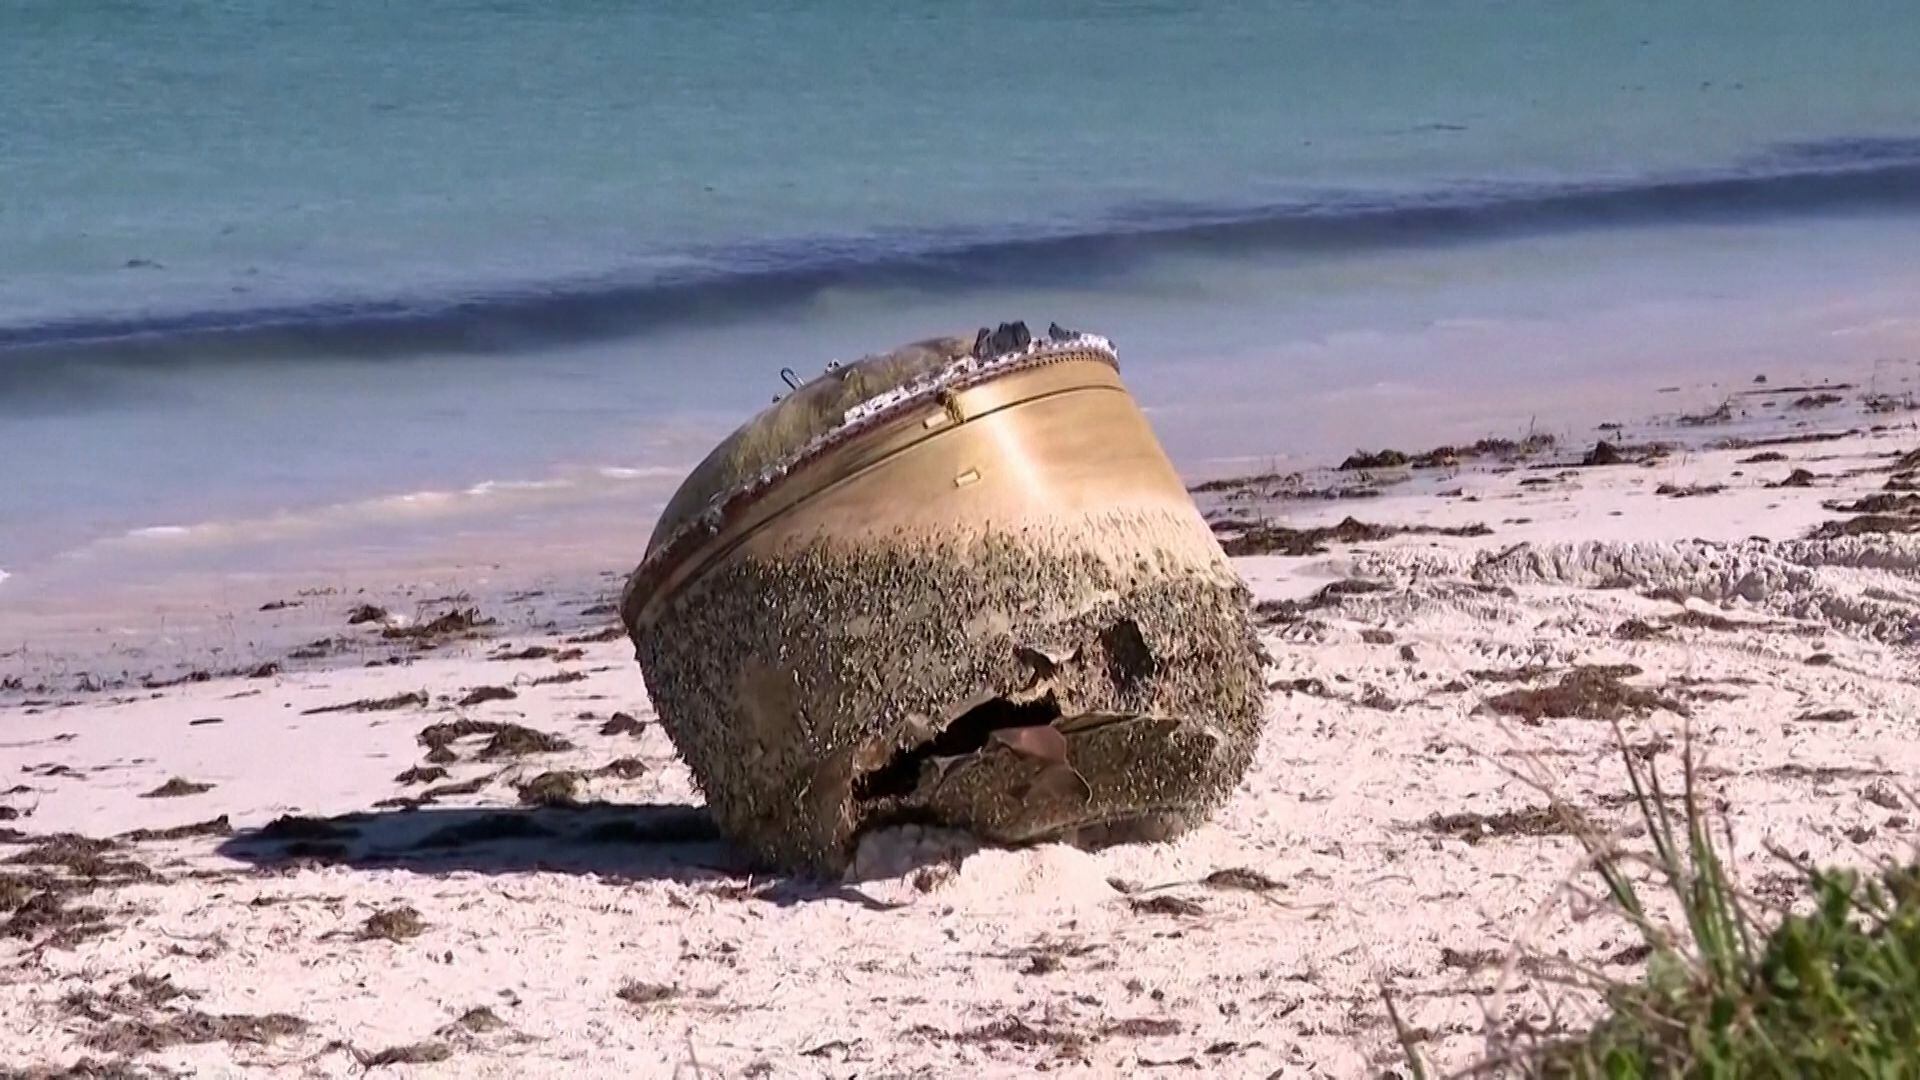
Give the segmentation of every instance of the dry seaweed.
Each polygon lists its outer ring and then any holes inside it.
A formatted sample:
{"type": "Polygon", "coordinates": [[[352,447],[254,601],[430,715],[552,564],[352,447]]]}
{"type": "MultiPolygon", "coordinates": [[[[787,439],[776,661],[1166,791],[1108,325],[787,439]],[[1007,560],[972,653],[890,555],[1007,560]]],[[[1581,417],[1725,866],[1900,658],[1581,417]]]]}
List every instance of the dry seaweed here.
{"type": "Polygon", "coordinates": [[[302,1034],[308,1029],[306,1022],[294,1016],[278,1013],[260,1015],[210,1014],[194,1010],[123,1017],[104,1023],[84,1036],[83,1042],[89,1049],[118,1054],[140,1054],[156,1052],[175,1045],[219,1042],[237,1044],[267,1044],[278,1038],[302,1034]]]}
{"type": "Polygon", "coordinates": [[[442,639],[473,636],[478,630],[496,624],[494,619],[481,616],[477,608],[455,608],[425,623],[409,626],[388,625],[381,630],[381,637],[390,640],[407,641],[423,648],[439,644],[442,639]]]}
{"type": "Polygon", "coordinates": [[[1606,440],[1600,440],[1582,458],[1579,464],[1584,467],[1595,467],[1645,463],[1666,457],[1672,451],[1668,445],[1659,443],[1636,444],[1616,443],[1606,440]]]}
{"type": "Polygon", "coordinates": [[[1384,449],[1377,452],[1358,451],[1347,458],[1337,467],[1341,471],[1348,471],[1399,468],[1407,466],[1411,459],[1404,452],[1392,449],[1384,449]]]}
{"type": "Polygon", "coordinates": [[[389,711],[412,707],[426,707],[429,703],[429,698],[423,690],[397,694],[384,698],[370,698],[302,710],[302,715],[313,715],[339,712],[360,711],[389,711]]]}
{"type": "Polygon", "coordinates": [[[553,657],[557,651],[552,647],[543,645],[531,645],[518,650],[507,649],[493,654],[488,658],[495,661],[522,661],[540,659],[553,657]]]}
{"type": "Polygon", "coordinates": [[[601,735],[609,736],[623,734],[639,736],[643,733],[646,725],[628,713],[618,711],[598,729],[601,735]]]}
{"type": "Polygon", "coordinates": [[[481,1034],[503,1029],[508,1025],[487,1006],[478,1006],[468,1010],[455,1020],[442,1028],[437,1034],[444,1036],[452,1035],[461,1032],[481,1034]]]}
{"type": "Polygon", "coordinates": [[[1205,910],[1199,902],[1171,895],[1158,895],[1144,898],[1129,898],[1130,909],[1137,913],[1189,917],[1203,915],[1205,910]]]}
{"type": "Polygon", "coordinates": [[[173,777],[158,787],[142,794],[140,798],[171,798],[193,796],[213,790],[214,784],[192,781],[179,777],[173,777]]]}
{"type": "Polygon", "coordinates": [[[141,828],[121,834],[119,839],[132,842],[151,841],[165,841],[208,836],[229,836],[234,832],[227,816],[223,814],[213,819],[161,829],[141,828]]]}
{"type": "Polygon", "coordinates": [[[1280,883],[1255,870],[1243,867],[1230,867],[1215,870],[1202,879],[1202,883],[1211,887],[1223,889],[1235,889],[1262,893],[1283,888],[1280,883]]]}
{"type": "Polygon", "coordinates": [[[544,772],[520,784],[516,788],[519,800],[523,805],[536,806],[569,807],[578,805],[577,789],[584,776],[578,771],[564,770],[544,772]]]}
{"type": "Polygon", "coordinates": [[[347,620],[348,625],[358,625],[369,622],[385,622],[390,616],[387,610],[378,606],[370,604],[360,604],[353,608],[349,613],[347,620]]]}
{"type": "Polygon", "coordinates": [[[1557,441],[1551,434],[1537,433],[1520,440],[1501,438],[1484,438],[1470,444],[1438,446],[1419,454],[1410,455],[1394,449],[1385,449],[1376,453],[1358,452],[1346,459],[1339,467],[1342,471],[1368,470],[1407,467],[1415,469],[1428,469],[1452,467],[1470,461],[1488,459],[1509,462],[1524,459],[1552,449],[1557,441]]]}
{"type": "Polygon", "coordinates": [[[1709,612],[1688,608],[1670,617],[1670,622],[1672,626],[1703,629],[1721,632],[1734,631],[1749,628],[1746,624],[1709,612]]]}
{"type": "Polygon", "coordinates": [[[1841,403],[1844,399],[1839,395],[1825,392],[1803,396],[1794,400],[1789,407],[1794,409],[1805,410],[1821,408],[1831,405],[1841,403]]]}
{"type": "Polygon", "coordinates": [[[1677,485],[1670,483],[1661,483],[1656,488],[1655,495],[1677,498],[1702,497],[1722,493],[1727,489],[1724,484],[1705,484],[1677,485]]]}
{"type": "Polygon", "coordinates": [[[1826,522],[1808,534],[1808,539],[1821,540],[1849,536],[1876,534],[1906,534],[1920,532],[1920,516],[1896,516],[1880,514],[1867,514],[1849,519],[1826,522]]]}
{"type": "Polygon", "coordinates": [[[979,1045],[1003,1043],[1031,1047],[1056,1047],[1065,1052],[1077,1051],[1085,1041],[1080,1034],[1030,1024],[1016,1017],[1009,1017],[961,1032],[945,1032],[928,1025],[917,1025],[909,1030],[909,1034],[941,1041],[979,1045]]]}
{"type": "Polygon", "coordinates": [[[417,910],[409,906],[400,906],[374,913],[365,920],[357,936],[361,940],[385,940],[396,943],[415,937],[424,932],[426,927],[417,910]]]}
{"type": "Polygon", "coordinates": [[[418,732],[415,739],[422,745],[430,749],[439,749],[448,747],[457,740],[480,734],[491,735],[506,726],[506,722],[463,719],[432,724],[418,732]]]}
{"type": "Polygon", "coordinates": [[[423,791],[418,798],[423,804],[444,797],[472,795],[484,790],[493,779],[493,775],[489,774],[464,781],[450,783],[434,786],[423,791]]]}
{"type": "Polygon", "coordinates": [[[1477,844],[1483,840],[1519,836],[1573,835],[1590,827],[1587,818],[1577,810],[1562,803],[1549,806],[1502,811],[1491,815],[1473,811],[1445,814],[1434,813],[1423,824],[1428,831],[1451,835],[1470,844],[1477,844]]]}
{"type": "Polygon", "coordinates": [[[1328,543],[1351,543],[1374,542],[1402,535],[1439,535],[1459,537],[1475,537],[1491,535],[1491,530],[1482,524],[1448,527],[1404,525],[1385,525],[1361,522],[1349,516],[1336,525],[1297,529],[1266,523],[1253,525],[1238,535],[1225,538],[1221,546],[1230,557],[1257,555],[1305,556],[1326,553],[1328,543]]]}
{"type": "Polygon", "coordinates": [[[1515,689],[1487,698],[1483,705],[1495,713],[1517,717],[1527,723],[1537,723],[1546,718],[1576,718],[1598,720],[1613,720],[1664,709],[1682,716],[1690,715],[1684,704],[1655,691],[1629,685],[1621,681],[1620,668],[1583,666],[1568,671],[1552,686],[1515,689]]]}
{"type": "Polygon", "coordinates": [[[479,757],[484,758],[517,757],[533,754],[559,752],[572,749],[573,745],[561,737],[515,724],[505,724],[500,727],[480,750],[479,757]]]}
{"type": "Polygon", "coordinates": [[[663,985],[631,980],[623,985],[614,993],[617,998],[632,1005],[645,1006],[671,1000],[679,996],[679,990],[663,985]]]}
{"type": "Polygon", "coordinates": [[[1837,512],[1856,514],[1888,514],[1909,511],[1920,511],[1920,494],[1900,494],[1888,492],[1882,492],[1859,498],[1851,502],[1831,501],[1822,504],[1826,509],[1837,512]]]}
{"type": "Polygon", "coordinates": [[[1102,1029],[1102,1035],[1109,1037],[1138,1038],[1157,1038],[1170,1037],[1181,1033],[1183,1027],[1177,1020],[1157,1018],[1130,1018],[1111,1023],[1102,1029]]]}
{"type": "Polygon", "coordinates": [[[1502,961],[1504,954],[1496,949],[1457,950],[1450,947],[1442,947],[1439,958],[1442,967],[1472,971],[1494,966],[1502,961]]]}
{"type": "Polygon", "coordinates": [[[1712,444],[1712,449],[1736,450],[1788,445],[1800,445],[1835,441],[1854,435],[1856,431],[1851,430],[1839,432],[1815,432],[1759,438],[1744,438],[1736,437],[1721,439],[1712,444]]]}
{"type": "Polygon", "coordinates": [[[1716,409],[1700,414],[1683,414],[1677,418],[1677,423],[1681,426],[1691,427],[1712,426],[1731,422],[1734,417],[1731,401],[1723,401],[1716,409]]]}
{"type": "Polygon", "coordinates": [[[423,1042],[391,1047],[372,1052],[361,1051],[351,1046],[345,1047],[357,1064],[366,1069],[396,1065],[431,1064],[449,1060],[453,1055],[452,1049],[444,1043],[423,1042]]]}
{"type": "Polygon", "coordinates": [[[481,686],[471,690],[456,703],[461,707],[469,707],[490,702],[516,699],[518,694],[510,688],[502,686],[481,686]]]}
{"type": "Polygon", "coordinates": [[[154,874],[145,864],[129,859],[108,858],[106,853],[119,847],[117,841],[85,837],[74,834],[54,834],[41,838],[31,846],[5,860],[9,864],[29,866],[55,866],[63,868],[74,877],[94,881],[113,879],[140,880],[151,878],[154,874]]]}
{"type": "Polygon", "coordinates": [[[480,752],[480,757],[489,758],[571,750],[573,745],[560,737],[508,722],[463,719],[435,724],[422,730],[416,737],[422,745],[435,750],[447,748],[453,741],[475,735],[485,734],[491,736],[480,752]]]}

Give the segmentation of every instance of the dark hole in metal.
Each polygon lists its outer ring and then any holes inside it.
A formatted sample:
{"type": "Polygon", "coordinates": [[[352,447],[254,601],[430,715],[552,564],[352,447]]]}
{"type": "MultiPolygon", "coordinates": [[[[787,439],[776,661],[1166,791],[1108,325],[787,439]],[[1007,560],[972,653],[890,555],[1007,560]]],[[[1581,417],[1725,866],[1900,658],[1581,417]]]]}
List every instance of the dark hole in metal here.
{"type": "Polygon", "coordinates": [[[1004,697],[991,699],[963,713],[932,739],[897,751],[887,763],[856,778],[852,795],[857,802],[908,796],[920,782],[922,766],[931,759],[962,756],[986,749],[993,731],[1050,724],[1059,719],[1062,713],[1055,695],[1048,693],[1030,702],[1016,703],[1004,697]]]}
{"type": "Polygon", "coordinates": [[[1123,694],[1132,692],[1140,680],[1152,677],[1158,670],[1158,664],[1137,623],[1131,619],[1122,619],[1107,627],[1100,635],[1101,646],[1105,654],[1107,675],[1113,686],[1123,694]]]}

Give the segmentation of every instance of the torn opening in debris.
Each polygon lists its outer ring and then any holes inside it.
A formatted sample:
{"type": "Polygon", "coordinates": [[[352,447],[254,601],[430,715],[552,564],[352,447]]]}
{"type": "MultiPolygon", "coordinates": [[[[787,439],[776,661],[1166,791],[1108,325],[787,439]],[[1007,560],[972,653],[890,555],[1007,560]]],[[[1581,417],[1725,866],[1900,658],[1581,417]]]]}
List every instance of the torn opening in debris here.
{"type": "Polygon", "coordinates": [[[1143,635],[1137,622],[1131,619],[1120,619],[1102,632],[1100,638],[1107,660],[1107,674],[1115,688],[1123,694],[1132,693],[1143,679],[1150,678],[1157,673],[1159,665],[1143,635]]]}
{"type": "Polygon", "coordinates": [[[933,759],[966,756],[987,749],[995,731],[1055,724],[1063,715],[1056,696],[1050,692],[1024,704],[1003,696],[990,699],[960,714],[933,738],[897,751],[885,764],[855,779],[853,794],[855,801],[864,802],[908,796],[919,783],[923,763],[933,759]]]}

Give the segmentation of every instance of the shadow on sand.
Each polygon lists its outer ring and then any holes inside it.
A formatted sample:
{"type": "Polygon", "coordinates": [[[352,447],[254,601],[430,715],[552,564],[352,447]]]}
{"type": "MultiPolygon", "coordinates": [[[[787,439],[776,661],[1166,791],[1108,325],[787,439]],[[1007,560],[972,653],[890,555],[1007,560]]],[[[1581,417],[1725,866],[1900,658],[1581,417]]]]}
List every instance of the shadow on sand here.
{"type": "Polygon", "coordinates": [[[572,873],[626,881],[666,880],[723,885],[740,895],[784,905],[817,900],[839,900],[876,908],[892,907],[840,883],[768,874],[722,838],[705,808],[690,804],[590,804],[577,807],[421,808],[349,813],[332,817],[283,816],[258,829],[239,831],[219,845],[219,854],[265,868],[332,864],[359,869],[397,869],[424,874],[464,872],[487,874],[572,873]]]}

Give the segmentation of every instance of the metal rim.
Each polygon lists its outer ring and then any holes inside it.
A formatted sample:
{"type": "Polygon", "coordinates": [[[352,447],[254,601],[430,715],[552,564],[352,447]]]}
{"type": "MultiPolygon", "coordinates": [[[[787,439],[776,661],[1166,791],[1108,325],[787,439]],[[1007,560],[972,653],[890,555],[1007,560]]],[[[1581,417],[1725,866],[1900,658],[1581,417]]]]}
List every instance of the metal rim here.
{"type": "MultiPolygon", "coordinates": [[[[643,612],[670,578],[685,578],[688,563],[704,563],[711,543],[730,530],[771,490],[833,452],[883,430],[961,392],[1040,367],[1069,362],[1097,362],[1117,371],[1120,365],[1110,341],[1097,335],[1084,334],[1062,341],[1035,342],[1024,350],[985,360],[968,357],[927,380],[902,387],[849,409],[841,425],[765,470],[755,478],[717,496],[704,511],[690,519],[647,555],[626,583],[621,612],[630,629],[641,625],[643,612]]],[[[953,429],[949,427],[925,433],[930,439],[953,429]]]]}

